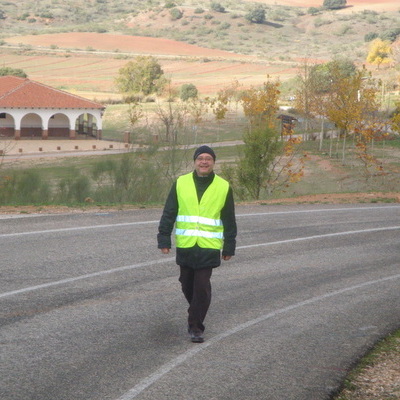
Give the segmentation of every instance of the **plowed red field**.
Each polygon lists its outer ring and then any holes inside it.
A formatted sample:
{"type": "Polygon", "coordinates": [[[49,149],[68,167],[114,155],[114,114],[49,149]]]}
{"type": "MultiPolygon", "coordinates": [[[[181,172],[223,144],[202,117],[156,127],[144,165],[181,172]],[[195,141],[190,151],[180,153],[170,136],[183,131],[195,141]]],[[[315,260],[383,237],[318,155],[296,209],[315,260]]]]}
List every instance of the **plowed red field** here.
{"type": "Polygon", "coordinates": [[[8,43],[17,45],[21,43],[27,45],[48,47],[52,46],[67,49],[75,49],[86,50],[90,48],[97,50],[127,52],[163,56],[169,55],[176,56],[208,57],[228,59],[233,58],[240,58],[247,59],[252,58],[249,56],[236,54],[216,49],[209,49],[185,43],[163,38],[157,38],[111,34],[104,34],[85,32],[73,32],[69,33],[17,36],[5,39],[8,43]]]}

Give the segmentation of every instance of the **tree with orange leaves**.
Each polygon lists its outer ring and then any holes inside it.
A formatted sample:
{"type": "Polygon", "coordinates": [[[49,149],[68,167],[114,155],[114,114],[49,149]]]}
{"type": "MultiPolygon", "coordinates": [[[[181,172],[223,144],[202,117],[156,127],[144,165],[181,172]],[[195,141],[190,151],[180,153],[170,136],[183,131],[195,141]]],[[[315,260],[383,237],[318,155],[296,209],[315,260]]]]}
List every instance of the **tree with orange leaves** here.
{"type": "Polygon", "coordinates": [[[267,82],[260,88],[252,88],[244,92],[241,99],[244,112],[249,121],[248,131],[243,135],[244,148],[235,166],[224,164],[223,173],[228,179],[239,198],[246,199],[259,199],[262,193],[270,194],[279,188],[283,188],[294,182],[298,181],[303,175],[304,159],[297,157],[301,140],[292,136],[287,140],[282,140],[277,124],[277,118],[276,113],[278,109],[279,87],[278,82],[267,82]]]}
{"type": "Polygon", "coordinates": [[[342,162],[345,163],[346,148],[348,136],[353,133],[359,121],[369,120],[367,119],[378,110],[379,106],[377,100],[377,90],[372,79],[368,75],[365,70],[357,70],[354,74],[347,76],[340,75],[340,71],[333,69],[331,73],[331,82],[327,94],[323,96],[324,112],[325,117],[335,124],[339,131],[338,140],[342,138],[342,162]]]}
{"type": "Polygon", "coordinates": [[[245,116],[249,119],[250,124],[254,126],[258,124],[266,123],[268,126],[273,127],[276,122],[276,112],[279,110],[278,103],[280,92],[279,88],[280,84],[278,81],[273,82],[269,80],[260,88],[253,87],[243,92],[240,100],[242,105],[245,116]]]}
{"type": "Polygon", "coordinates": [[[372,144],[375,140],[382,140],[387,135],[384,124],[377,119],[375,120],[371,119],[360,121],[359,123],[355,128],[355,144],[356,142],[355,152],[357,157],[362,164],[364,176],[367,182],[371,176],[381,175],[385,174],[382,162],[371,152],[372,144]]]}
{"type": "Polygon", "coordinates": [[[369,52],[367,58],[367,62],[374,64],[378,66],[378,69],[382,65],[389,64],[393,61],[391,57],[392,53],[391,42],[388,40],[384,40],[377,38],[371,42],[369,52]]]}
{"type": "Polygon", "coordinates": [[[398,103],[396,103],[396,108],[394,113],[391,119],[391,124],[392,130],[400,134],[400,102],[398,103]]]}

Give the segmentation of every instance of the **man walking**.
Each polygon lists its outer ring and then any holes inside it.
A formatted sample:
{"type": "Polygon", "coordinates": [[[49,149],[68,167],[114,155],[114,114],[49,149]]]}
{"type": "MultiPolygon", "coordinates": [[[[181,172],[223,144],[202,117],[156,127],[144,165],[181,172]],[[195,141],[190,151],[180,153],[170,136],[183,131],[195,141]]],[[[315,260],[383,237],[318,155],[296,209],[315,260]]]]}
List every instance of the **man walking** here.
{"type": "Polygon", "coordinates": [[[176,253],[176,262],[180,267],[180,280],[183,293],[189,304],[188,313],[188,330],[193,343],[203,343],[204,322],[211,300],[211,285],[210,280],[213,268],[220,266],[222,249],[222,260],[228,261],[235,253],[237,229],[236,225],[233,194],[229,183],[213,172],[216,158],[214,151],[210,147],[203,145],[196,149],[194,155],[194,171],[179,177],[173,185],[167,198],[159,225],[158,242],[158,247],[164,255],[170,253],[171,243],[171,234],[175,223],[176,253]]]}

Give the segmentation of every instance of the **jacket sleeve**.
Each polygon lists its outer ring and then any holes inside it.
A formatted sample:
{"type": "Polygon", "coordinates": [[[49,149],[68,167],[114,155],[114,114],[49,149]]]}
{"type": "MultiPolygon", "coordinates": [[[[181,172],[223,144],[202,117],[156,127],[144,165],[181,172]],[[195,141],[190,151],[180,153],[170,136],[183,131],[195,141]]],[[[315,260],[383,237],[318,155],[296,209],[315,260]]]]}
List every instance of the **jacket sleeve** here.
{"type": "Polygon", "coordinates": [[[178,203],[176,189],[176,181],[172,187],[167,198],[160,221],[159,225],[157,238],[158,244],[158,248],[171,248],[171,234],[173,229],[177,214],[178,210],[178,203]]]}
{"type": "Polygon", "coordinates": [[[222,251],[222,255],[231,256],[235,255],[236,242],[237,228],[235,214],[235,209],[232,189],[230,186],[227,196],[225,204],[221,212],[221,218],[224,228],[224,246],[222,251]]]}

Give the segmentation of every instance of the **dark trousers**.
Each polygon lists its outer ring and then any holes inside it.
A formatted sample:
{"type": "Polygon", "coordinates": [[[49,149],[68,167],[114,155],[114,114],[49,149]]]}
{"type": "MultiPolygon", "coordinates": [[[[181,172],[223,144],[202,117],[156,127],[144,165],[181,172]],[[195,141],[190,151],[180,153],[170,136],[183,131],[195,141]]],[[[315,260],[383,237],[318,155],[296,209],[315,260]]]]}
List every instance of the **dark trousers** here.
{"type": "Polygon", "coordinates": [[[211,284],[210,280],[212,273],[212,268],[194,269],[188,267],[180,266],[180,275],[179,280],[181,284],[183,293],[189,304],[188,313],[188,329],[197,332],[204,332],[205,328],[203,324],[206,315],[211,302],[211,284]]]}

